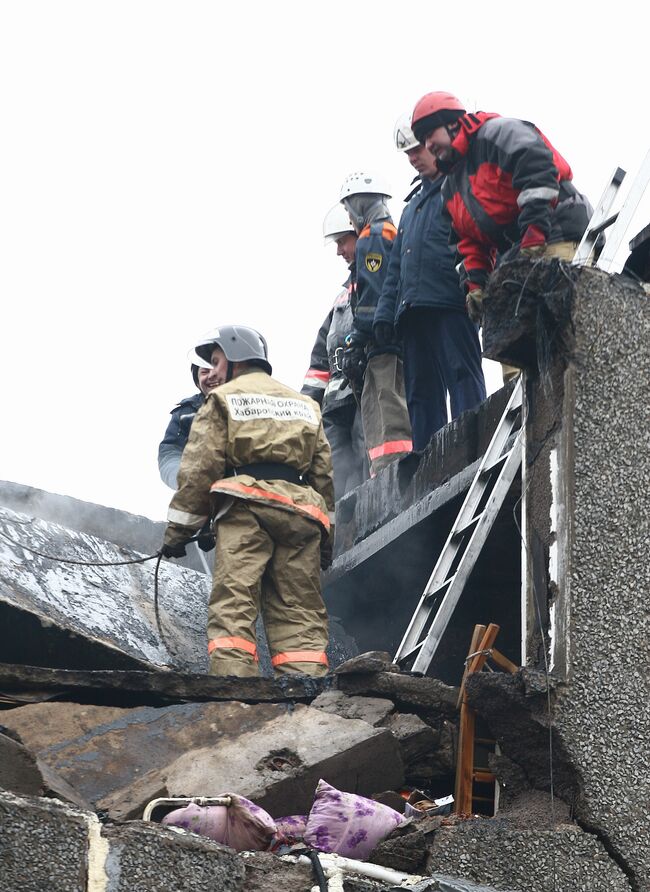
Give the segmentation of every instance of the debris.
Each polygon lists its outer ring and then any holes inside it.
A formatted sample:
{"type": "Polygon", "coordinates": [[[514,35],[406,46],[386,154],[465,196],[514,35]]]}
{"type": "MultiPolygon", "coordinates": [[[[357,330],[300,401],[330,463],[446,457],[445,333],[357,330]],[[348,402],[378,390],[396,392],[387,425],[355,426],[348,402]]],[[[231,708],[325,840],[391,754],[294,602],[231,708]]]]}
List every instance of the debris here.
{"type": "Polygon", "coordinates": [[[420,790],[414,790],[407,799],[404,812],[407,817],[422,817],[423,815],[432,816],[449,814],[454,801],[453,795],[449,795],[438,799],[430,799],[427,794],[420,790]]]}
{"type": "Polygon", "coordinates": [[[160,796],[215,796],[229,788],[255,802],[274,816],[309,810],[318,779],[325,774],[335,785],[369,795],[386,786],[400,787],[403,782],[403,770],[397,742],[386,728],[375,729],[363,721],[343,719],[299,704],[290,710],[281,704],[189,703],[159,708],[124,709],[66,703],[47,703],[24,706],[4,713],[4,725],[19,734],[26,745],[94,805],[116,821],[140,817],[147,802],[160,796]]]}
{"type": "Polygon", "coordinates": [[[340,674],[336,676],[337,689],[349,695],[381,696],[391,699],[398,708],[410,712],[414,712],[432,724],[441,719],[455,719],[458,688],[449,686],[435,678],[411,676],[407,673],[380,671],[360,675],[340,674]]]}
{"type": "Polygon", "coordinates": [[[85,809],[90,810],[90,806],[63,778],[18,741],[0,732],[0,788],[20,795],[41,796],[51,796],[85,809]]]}
{"type": "Polygon", "coordinates": [[[395,666],[389,653],[384,651],[370,651],[358,655],[346,661],[337,667],[334,671],[336,675],[350,675],[363,674],[371,672],[390,671],[400,672],[399,667],[395,666]]]}

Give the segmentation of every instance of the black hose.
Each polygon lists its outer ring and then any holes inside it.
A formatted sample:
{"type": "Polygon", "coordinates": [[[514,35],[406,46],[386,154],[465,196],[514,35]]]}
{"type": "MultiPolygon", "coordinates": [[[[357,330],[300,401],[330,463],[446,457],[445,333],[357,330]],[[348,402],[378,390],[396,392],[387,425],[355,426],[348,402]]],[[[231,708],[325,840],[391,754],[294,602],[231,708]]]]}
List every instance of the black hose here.
{"type": "Polygon", "coordinates": [[[328,892],[328,882],[325,876],[322,865],[320,861],[318,853],[312,849],[308,849],[305,853],[311,862],[315,878],[317,881],[320,892],[328,892]]]}
{"type": "Polygon", "coordinates": [[[35,555],[57,562],[68,563],[86,566],[116,566],[143,563],[154,559],[160,555],[160,551],[155,554],[137,559],[109,562],[86,561],[75,559],[63,558],[44,553],[29,547],[9,536],[0,529],[0,535],[15,545],[35,555]]]}

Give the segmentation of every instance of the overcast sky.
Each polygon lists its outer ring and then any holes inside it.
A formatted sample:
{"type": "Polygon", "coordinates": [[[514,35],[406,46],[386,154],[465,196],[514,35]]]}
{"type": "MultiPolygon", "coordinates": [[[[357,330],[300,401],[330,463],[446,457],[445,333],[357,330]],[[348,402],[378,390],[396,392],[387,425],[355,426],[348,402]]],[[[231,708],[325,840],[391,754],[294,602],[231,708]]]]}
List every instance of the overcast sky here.
{"type": "MultiPolygon", "coordinates": [[[[533,120],[573,166],[575,184],[595,202],[617,164],[634,176],[650,144],[647,122],[647,29],[639,6],[623,0],[602,17],[597,4],[378,2],[217,2],[6,0],[0,5],[0,211],[2,319],[0,353],[3,419],[0,478],[163,519],[171,493],[158,478],[157,449],[174,403],[193,392],[186,352],[205,330],[227,322],[255,325],[268,339],[275,376],[299,390],[315,335],[346,273],[343,263],[321,240],[322,221],[348,172],[372,168],[385,174],[393,186],[392,212],[398,219],[413,171],[392,143],[393,122],[428,90],[450,90],[474,108],[533,120]]],[[[634,235],[650,218],[647,202],[629,234],[634,235]]],[[[501,383],[493,369],[488,372],[489,391],[501,383]]]]}

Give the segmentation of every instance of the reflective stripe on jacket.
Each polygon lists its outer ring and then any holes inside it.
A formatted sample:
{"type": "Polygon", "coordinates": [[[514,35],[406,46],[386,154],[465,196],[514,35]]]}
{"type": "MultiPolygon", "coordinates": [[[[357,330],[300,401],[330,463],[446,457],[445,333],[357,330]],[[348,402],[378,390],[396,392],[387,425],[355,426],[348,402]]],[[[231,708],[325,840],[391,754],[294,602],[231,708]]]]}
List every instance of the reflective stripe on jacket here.
{"type": "Polygon", "coordinates": [[[179,488],[170,505],[165,543],[172,544],[189,539],[226,497],[249,499],[299,514],[319,523],[326,533],[335,509],[330,448],[324,434],[320,412],[316,403],[257,369],[252,369],[210,392],[193,423],[178,475],[179,488]],[[282,480],[257,480],[249,475],[236,475],[237,467],[260,463],[280,463],[295,469],[304,481],[303,485],[282,480]],[[225,476],[233,468],[236,476],[225,476]]]}

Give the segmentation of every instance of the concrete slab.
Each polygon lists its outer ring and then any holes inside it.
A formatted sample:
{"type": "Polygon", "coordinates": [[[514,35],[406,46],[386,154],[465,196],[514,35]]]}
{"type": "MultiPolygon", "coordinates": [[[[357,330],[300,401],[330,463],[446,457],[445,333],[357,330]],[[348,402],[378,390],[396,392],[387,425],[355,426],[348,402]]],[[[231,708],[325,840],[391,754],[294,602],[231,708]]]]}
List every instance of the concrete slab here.
{"type": "MultiPolygon", "coordinates": [[[[130,548],[119,546],[84,532],[0,508],[0,650],[6,662],[73,669],[133,669],[153,666],[195,672],[207,672],[207,608],[212,579],[202,571],[198,573],[168,561],[160,563],[158,603],[162,633],[156,619],[154,599],[156,560],[119,566],[86,566],[83,561],[112,563],[134,560],[144,556],[130,548]],[[77,563],[63,563],[40,555],[65,558],[77,563]]],[[[83,503],[88,508],[76,517],[77,528],[87,522],[95,529],[106,519],[108,533],[114,532],[116,526],[124,538],[128,532],[143,533],[144,519],[83,503]]],[[[327,652],[331,667],[358,652],[355,643],[332,617],[327,652]]],[[[261,675],[273,676],[263,625],[259,619],[257,630],[261,675]]],[[[52,507],[46,493],[32,492],[31,507],[52,507]]],[[[54,513],[73,522],[75,505],[67,505],[54,513]]],[[[146,530],[150,535],[139,537],[150,547],[151,530],[146,530]]],[[[159,543],[144,555],[156,553],[159,543]]]]}
{"type": "MultiPolygon", "coordinates": [[[[150,664],[160,667],[172,665],[187,671],[202,671],[208,666],[205,636],[208,589],[206,576],[161,563],[159,577],[159,606],[165,637],[170,649],[162,642],[156,623],[154,608],[154,563],[94,567],[55,562],[32,553],[2,536],[0,542],[0,643],[4,661],[69,668],[141,668],[150,664]]],[[[14,541],[44,554],[80,561],[113,562],[135,559],[143,556],[89,535],[0,508],[0,531],[14,541]]]]}
{"type": "Polygon", "coordinates": [[[52,767],[97,809],[118,820],[140,817],[147,802],[158,796],[217,795],[230,790],[253,799],[276,815],[308,812],[318,780],[322,776],[336,786],[366,795],[404,780],[397,742],[386,729],[375,729],[364,722],[344,719],[302,706],[286,707],[281,705],[228,703],[185,704],[158,709],[152,708],[125,709],[64,703],[45,703],[22,707],[6,713],[4,723],[43,762],[52,767]]]}
{"type": "Polygon", "coordinates": [[[498,271],[493,284],[501,293],[500,355],[508,356],[536,345],[537,354],[525,364],[540,371],[526,378],[527,417],[523,525],[526,537],[523,648],[523,664],[544,673],[548,669],[555,681],[551,713],[555,746],[572,772],[575,797],[569,799],[581,824],[597,833],[639,890],[650,887],[650,840],[647,833],[650,780],[644,766],[650,762],[650,672],[647,643],[650,637],[648,544],[650,540],[650,303],[643,288],[629,279],[586,268],[558,278],[558,288],[549,288],[549,279],[558,265],[541,264],[530,277],[530,266],[514,263],[498,271]],[[506,323],[513,318],[514,302],[523,291],[525,311],[511,332],[506,323]],[[520,327],[526,319],[541,322],[532,333],[520,327]]]}
{"type": "Polygon", "coordinates": [[[397,787],[403,783],[403,768],[397,742],[387,729],[373,728],[363,721],[346,719],[304,706],[297,706],[294,710],[268,722],[264,727],[214,747],[195,750],[180,757],[167,771],[166,782],[171,795],[217,795],[229,790],[240,793],[264,808],[275,817],[296,813],[307,813],[312,805],[316,787],[320,778],[338,788],[368,796],[380,789],[397,787]]]}
{"type": "Polygon", "coordinates": [[[245,890],[245,868],[243,860],[234,851],[207,838],[190,833],[177,833],[149,823],[134,822],[123,826],[110,825],[102,828],[101,837],[107,848],[104,865],[107,892],[159,892],[163,889],[167,892],[214,892],[219,889],[237,892],[245,890]]]}
{"type": "Polygon", "coordinates": [[[85,670],[52,669],[43,667],[22,666],[0,663],[0,690],[3,694],[27,701],[27,697],[31,695],[31,702],[43,702],[56,697],[57,701],[91,702],[117,706],[153,705],[190,700],[195,701],[236,701],[250,703],[295,701],[308,703],[333,684],[331,677],[315,678],[298,674],[288,674],[272,678],[241,678],[178,673],[173,671],[85,670]]]}
{"type": "Polygon", "coordinates": [[[0,788],[18,795],[39,796],[51,796],[85,809],[90,809],[89,804],[57,773],[20,743],[4,734],[0,734],[0,788]]]}
{"type": "Polygon", "coordinates": [[[165,770],[180,754],[205,745],[215,746],[230,736],[234,738],[253,727],[264,727],[266,722],[286,712],[284,707],[267,704],[251,707],[236,703],[183,704],[159,709],[148,707],[129,709],[68,703],[45,703],[26,706],[6,712],[2,722],[42,761],[56,771],[97,809],[109,812],[115,820],[140,817],[147,801],[160,795],[166,795],[165,770]]]}

